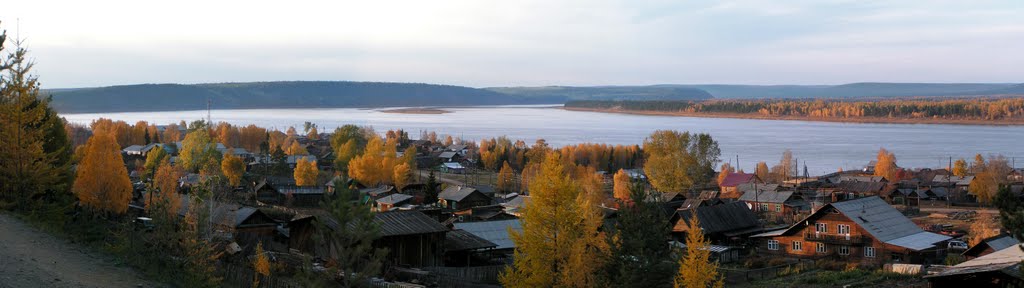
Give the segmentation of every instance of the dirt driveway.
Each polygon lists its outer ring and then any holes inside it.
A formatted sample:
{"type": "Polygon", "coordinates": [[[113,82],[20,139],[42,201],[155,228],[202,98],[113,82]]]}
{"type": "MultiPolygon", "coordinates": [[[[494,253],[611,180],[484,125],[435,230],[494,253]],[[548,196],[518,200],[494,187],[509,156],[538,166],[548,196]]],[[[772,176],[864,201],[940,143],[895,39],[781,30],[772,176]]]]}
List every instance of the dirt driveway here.
{"type": "Polygon", "coordinates": [[[117,266],[107,256],[93,252],[38,230],[9,215],[0,213],[0,287],[45,287],[49,288],[68,287],[164,287],[164,285],[144,280],[141,276],[130,268],[117,266]]]}

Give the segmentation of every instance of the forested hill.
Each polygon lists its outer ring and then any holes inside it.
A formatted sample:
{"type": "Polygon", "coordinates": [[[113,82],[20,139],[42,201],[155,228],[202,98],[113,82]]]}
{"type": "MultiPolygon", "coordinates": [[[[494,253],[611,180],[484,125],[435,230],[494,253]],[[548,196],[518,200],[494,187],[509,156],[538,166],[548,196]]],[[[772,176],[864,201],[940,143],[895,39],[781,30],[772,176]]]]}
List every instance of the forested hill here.
{"type": "Polygon", "coordinates": [[[582,87],[557,86],[535,87],[503,87],[485,88],[489,90],[506,94],[537,98],[563,97],[572,100],[612,100],[616,101],[627,100],[705,100],[714,98],[711,93],[698,88],[671,86],[604,86],[582,87]]]}
{"type": "Polygon", "coordinates": [[[393,107],[414,106],[508,105],[521,104],[561,104],[567,100],[563,97],[529,97],[508,95],[488,90],[457,86],[409,83],[356,82],[340,81],[299,81],[295,82],[264,82],[209,84],[147,84],[43,91],[53,97],[53,107],[64,113],[159,111],[194,110],[206,109],[207,99],[211,99],[214,109],[295,108],[393,107]]]}
{"type": "Polygon", "coordinates": [[[700,89],[706,91],[718,99],[753,99],[776,98],[858,98],[891,97],[936,96],[975,96],[998,95],[1024,95],[1024,84],[994,83],[889,83],[865,82],[836,85],[734,85],[726,84],[664,85],[657,85],[657,87],[675,87],[700,89]]]}

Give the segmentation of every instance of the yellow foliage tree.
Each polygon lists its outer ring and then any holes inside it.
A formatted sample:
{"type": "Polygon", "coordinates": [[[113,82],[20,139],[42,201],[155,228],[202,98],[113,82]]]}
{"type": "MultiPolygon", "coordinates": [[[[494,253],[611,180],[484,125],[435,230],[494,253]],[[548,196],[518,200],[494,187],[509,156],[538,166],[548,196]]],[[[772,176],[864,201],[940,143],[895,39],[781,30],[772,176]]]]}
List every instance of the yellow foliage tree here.
{"type": "Polygon", "coordinates": [[[291,156],[300,155],[307,155],[309,154],[305,147],[298,143],[298,141],[293,140],[290,145],[289,145],[285,151],[287,155],[291,156]]]}
{"type": "Polygon", "coordinates": [[[968,242],[971,247],[979,243],[983,240],[1000,234],[999,224],[996,221],[991,215],[983,214],[979,214],[975,222],[970,225],[968,242]]]}
{"type": "Polygon", "coordinates": [[[155,174],[153,182],[154,191],[150,191],[147,195],[145,204],[147,209],[151,209],[156,204],[164,204],[158,207],[163,207],[168,215],[176,215],[181,206],[181,196],[178,192],[178,182],[184,173],[178,168],[170,165],[168,160],[164,158],[159,165],[155,174]]]}
{"type": "Polygon", "coordinates": [[[676,131],[660,130],[653,133],[649,138],[645,139],[643,148],[645,155],[646,162],[644,166],[644,170],[652,186],[660,192],[680,192],[694,184],[694,180],[687,171],[697,165],[696,159],[688,153],[687,149],[690,145],[689,133],[680,133],[676,131]]]}
{"type": "Polygon", "coordinates": [[[961,177],[967,176],[968,170],[967,163],[965,159],[961,158],[961,159],[956,160],[953,165],[952,170],[953,175],[961,177]]]}
{"type": "Polygon", "coordinates": [[[514,254],[514,262],[500,277],[500,282],[506,287],[596,287],[596,272],[602,265],[608,246],[605,236],[599,229],[602,221],[595,205],[577,183],[571,180],[566,169],[557,153],[548,153],[535,179],[530,182],[531,202],[524,207],[521,220],[522,224],[522,232],[509,231],[516,246],[514,254]]]}
{"type": "Polygon", "coordinates": [[[507,161],[505,161],[502,166],[497,176],[497,187],[500,191],[504,192],[508,192],[512,190],[514,173],[511,167],[507,161]]]}
{"type": "Polygon", "coordinates": [[[308,138],[311,139],[315,140],[319,140],[319,133],[316,127],[314,126],[315,127],[311,127],[307,135],[308,138]]]}
{"type": "Polygon", "coordinates": [[[264,251],[262,247],[262,242],[258,242],[255,253],[255,257],[253,261],[253,268],[255,271],[253,287],[259,287],[261,277],[265,278],[270,276],[270,266],[269,259],[264,251]]]}
{"type": "Polygon", "coordinates": [[[395,187],[400,191],[407,185],[410,180],[411,176],[411,169],[408,163],[400,163],[402,164],[395,165],[393,171],[393,182],[395,187]]]}
{"type": "Polygon", "coordinates": [[[709,239],[706,239],[700,227],[700,223],[695,210],[687,223],[689,227],[686,240],[686,255],[680,259],[679,271],[674,282],[674,287],[679,288],[693,288],[698,287],[702,288],[709,287],[720,288],[724,286],[724,280],[718,273],[718,264],[710,260],[711,246],[709,239]]]}
{"type": "Polygon", "coordinates": [[[630,199],[631,192],[632,180],[629,174],[625,170],[621,169],[613,175],[613,193],[614,197],[623,201],[630,199]]]}
{"type": "Polygon", "coordinates": [[[295,169],[294,170],[294,176],[297,186],[313,186],[317,185],[316,181],[319,174],[319,171],[317,167],[316,161],[309,161],[304,157],[297,160],[295,169]]]}
{"type": "Polygon", "coordinates": [[[735,173],[735,169],[728,163],[723,163],[721,166],[720,171],[717,178],[717,184],[721,185],[722,181],[731,173],[735,173]]]}
{"type": "Polygon", "coordinates": [[[878,153],[876,162],[874,175],[885,177],[889,181],[893,182],[898,181],[897,176],[898,168],[896,164],[896,159],[894,154],[881,147],[878,153]]]}
{"type": "Polygon", "coordinates": [[[763,181],[768,181],[770,176],[769,168],[765,162],[758,162],[755,169],[755,173],[754,173],[757,177],[763,181]]]}
{"type": "Polygon", "coordinates": [[[246,167],[244,163],[241,158],[237,157],[230,153],[227,153],[223,158],[221,165],[221,169],[223,173],[228,179],[231,186],[238,186],[245,171],[246,167]]]}
{"type": "Polygon", "coordinates": [[[113,136],[106,134],[97,134],[90,138],[86,145],[86,154],[77,169],[77,176],[73,186],[73,192],[81,201],[84,205],[99,210],[119,214],[126,213],[133,189],[123,162],[120,149],[113,136]]]}
{"type": "MultiPolygon", "coordinates": [[[[356,157],[349,161],[348,169],[349,177],[355,179],[361,183],[368,186],[375,186],[383,183],[390,184],[394,184],[394,172],[395,166],[402,163],[402,159],[397,158],[396,148],[397,142],[393,139],[385,142],[379,137],[371,137],[362,155],[356,157]]],[[[410,165],[410,170],[414,167],[410,165]]]]}

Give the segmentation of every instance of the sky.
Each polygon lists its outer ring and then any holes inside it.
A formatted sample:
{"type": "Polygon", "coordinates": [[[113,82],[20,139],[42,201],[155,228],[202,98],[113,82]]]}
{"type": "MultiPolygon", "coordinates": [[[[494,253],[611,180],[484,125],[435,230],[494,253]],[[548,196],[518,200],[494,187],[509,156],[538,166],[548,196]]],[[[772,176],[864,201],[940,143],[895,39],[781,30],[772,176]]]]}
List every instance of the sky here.
{"type": "Polygon", "coordinates": [[[1024,82],[1024,1],[853,1],[849,0],[735,1],[620,1],[616,0],[430,1],[230,1],[226,0],[128,1],[31,1],[7,1],[0,10],[0,26],[12,37],[24,38],[43,88],[87,87],[147,83],[204,83],[295,80],[340,80],[433,83],[482,87],[505,86],[695,84],[838,84],[856,82],[1024,82]]]}

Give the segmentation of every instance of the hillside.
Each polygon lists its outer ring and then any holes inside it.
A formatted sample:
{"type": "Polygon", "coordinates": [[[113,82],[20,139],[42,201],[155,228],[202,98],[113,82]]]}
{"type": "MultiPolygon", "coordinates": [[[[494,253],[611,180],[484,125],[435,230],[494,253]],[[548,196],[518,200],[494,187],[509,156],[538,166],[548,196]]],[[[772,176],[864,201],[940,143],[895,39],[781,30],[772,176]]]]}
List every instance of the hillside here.
{"type": "Polygon", "coordinates": [[[717,84],[677,85],[658,85],[662,87],[680,87],[702,89],[720,99],[791,98],[853,98],[886,97],[937,96],[1001,95],[1006,94],[1024,94],[1024,87],[1019,85],[1000,83],[888,83],[867,82],[838,85],[739,85],[717,84]],[[1011,89],[1016,86],[1016,90],[1011,89]]]}
{"type": "Polygon", "coordinates": [[[300,81],[296,82],[263,82],[184,85],[180,84],[147,84],[43,91],[53,96],[53,105],[59,112],[66,113],[155,111],[169,111],[206,109],[207,99],[211,99],[214,109],[309,108],[383,107],[540,104],[561,104],[566,98],[555,97],[531,97],[511,96],[487,90],[456,86],[427,84],[331,81],[300,81]]]}
{"type": "Polygon", "coordinates": [[[605,86],[583,87],[555,86],[548,86],[544,87],[501,87],[485,88],[488,90],[511,95],[523,96],[533,98],[565,98],[571,100],[609,100],[613,101],[632,100],[705,100],[714,98],[711,93],[698,88],[667,86],[605,86]]]}

